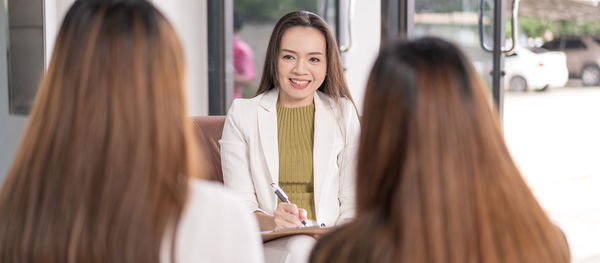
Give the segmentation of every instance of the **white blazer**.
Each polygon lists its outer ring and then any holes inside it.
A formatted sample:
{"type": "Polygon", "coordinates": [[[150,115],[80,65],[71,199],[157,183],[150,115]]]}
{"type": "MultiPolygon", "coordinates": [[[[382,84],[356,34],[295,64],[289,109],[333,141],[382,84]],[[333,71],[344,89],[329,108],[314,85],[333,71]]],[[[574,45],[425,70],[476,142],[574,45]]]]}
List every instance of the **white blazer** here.
{"type": "MultiPolygon", "coordinates": [[[[256,219],[250,212],[247,207],[241,204],[234,194],[215,183],[190,179],[188,197],[177,226],[176,233],[175,262],[202,262],[237,263],[241,262],[254,263],[264,263],[262,240],[259,234],[259,228],[256,219]]],[[[160,253],[161,263],[167,263],[171,261],[172,229],[164,235],[160,253]]]]}
{"type": "MultiPolygon", "coordinates": [[[[251,99],[239,99],[234,101],[227,116],[220,145],[224,184],[235,192],[239,193],[241,197],[253,211],[262,211],[272,216],[277,205],[277,198],[270,187],[271,182],[278,184],[279,174],[277,119],[276,105],[278,97],[278,89],[276,88],[251,99]]],[[[356,158],[360,125],[354,105],[348,99],[340,99],[339,103],[322,92],[316,91],[314,98],[315,111],[314,124],[313,169],[314,179],[314,197],[317,223],[332,226],[351,219],[354,215],[356,158]]]]}

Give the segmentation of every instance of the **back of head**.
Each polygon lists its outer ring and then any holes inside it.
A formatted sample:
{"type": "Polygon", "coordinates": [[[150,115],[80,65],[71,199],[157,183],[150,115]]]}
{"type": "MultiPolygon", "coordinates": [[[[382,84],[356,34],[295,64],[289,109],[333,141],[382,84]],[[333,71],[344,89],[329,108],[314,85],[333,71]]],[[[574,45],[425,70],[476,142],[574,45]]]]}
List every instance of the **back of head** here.
{"type": "Polygon", "coordinates": [[[189,141],[192,137],[186,114],[184,99],[184,68],[183,51],[174,30],[162,14],[147,1],[114,1],[80,0],[74,2],[63,21],[47,73],[41,84],[22,142],[0,194],[0,262],[77,262],[86,261],[109,262],[157,262],[162,238],[169,222],[178,220],[185,201],[188,175],[197,173],[192,161],[194,151],[189,141]]]}
{"type": "Polygon", "coordinates": [[[321,248],[321,254],[336,255],[329,262],[569,262],[569,253],[560,231],[550,222],[521,177],[506,148],[497,118],[493,112],[482,81],[467,58],[456,46],[444,40],[429,37],[410,41],[400,41],[383,49],[373,67],[368,81],[364,104],[357,176],[357,219],[321,248]]]}

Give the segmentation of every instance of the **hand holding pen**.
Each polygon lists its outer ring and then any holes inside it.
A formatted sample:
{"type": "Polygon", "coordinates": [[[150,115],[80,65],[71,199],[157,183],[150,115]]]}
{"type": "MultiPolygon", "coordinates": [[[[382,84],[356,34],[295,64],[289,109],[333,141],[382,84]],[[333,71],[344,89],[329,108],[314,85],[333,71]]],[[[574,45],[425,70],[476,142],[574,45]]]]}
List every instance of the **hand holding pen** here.
{"type": "Polygon", "coordinates": [[[275,219],[275,223],[278,229],[279,228],[296,227],[300,225],[299,223],[306,227],[306,210],[297,207],[289,201],[287,194],[277,185],[274,182],[271,186],[274,192],[281,201],[277,207],[274,214],[275,219]]]}

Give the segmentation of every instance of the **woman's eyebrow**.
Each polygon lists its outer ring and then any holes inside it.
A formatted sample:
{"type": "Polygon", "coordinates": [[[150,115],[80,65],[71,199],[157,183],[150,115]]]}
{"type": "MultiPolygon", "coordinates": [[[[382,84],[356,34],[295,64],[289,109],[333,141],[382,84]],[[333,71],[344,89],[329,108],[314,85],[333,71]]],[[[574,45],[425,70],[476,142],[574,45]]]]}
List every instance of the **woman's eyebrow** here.
{"type": "MultiPolygon", "coordinates": [[[[282,52],[286,52],[294,54],[298,54],[298,52],[292,50],[286,49],[281,49],[282,52]]],[[[321,52],[316,51],[314,52],[309,52],[308,55],[323,55],[323,53],[321,52]]]]}
{"type": "Polygon", "coordinates": [[[293,53],[293,54],[297,54],[297,52],[292,50],[287,49],[283,49],[280,51],[284,52],[293,53]]]}

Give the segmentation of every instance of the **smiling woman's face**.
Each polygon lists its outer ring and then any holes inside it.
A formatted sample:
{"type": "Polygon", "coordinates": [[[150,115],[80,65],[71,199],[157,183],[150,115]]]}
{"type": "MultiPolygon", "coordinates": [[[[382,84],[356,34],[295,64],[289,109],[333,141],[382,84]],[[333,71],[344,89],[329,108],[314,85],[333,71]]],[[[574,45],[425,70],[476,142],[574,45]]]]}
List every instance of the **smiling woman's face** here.
{"type": "Polygon", "coordinates": [[[327,70],[326,42],[325,38],[321,32],[315,28],[309,27],[296,26],[286,30],[282,37],[277,61],[279,88],[280,86],[278,105],[286,107],[298,107],[307,106],[313,103],[314,92],[320,87],[325,78],[327,70]]]}

